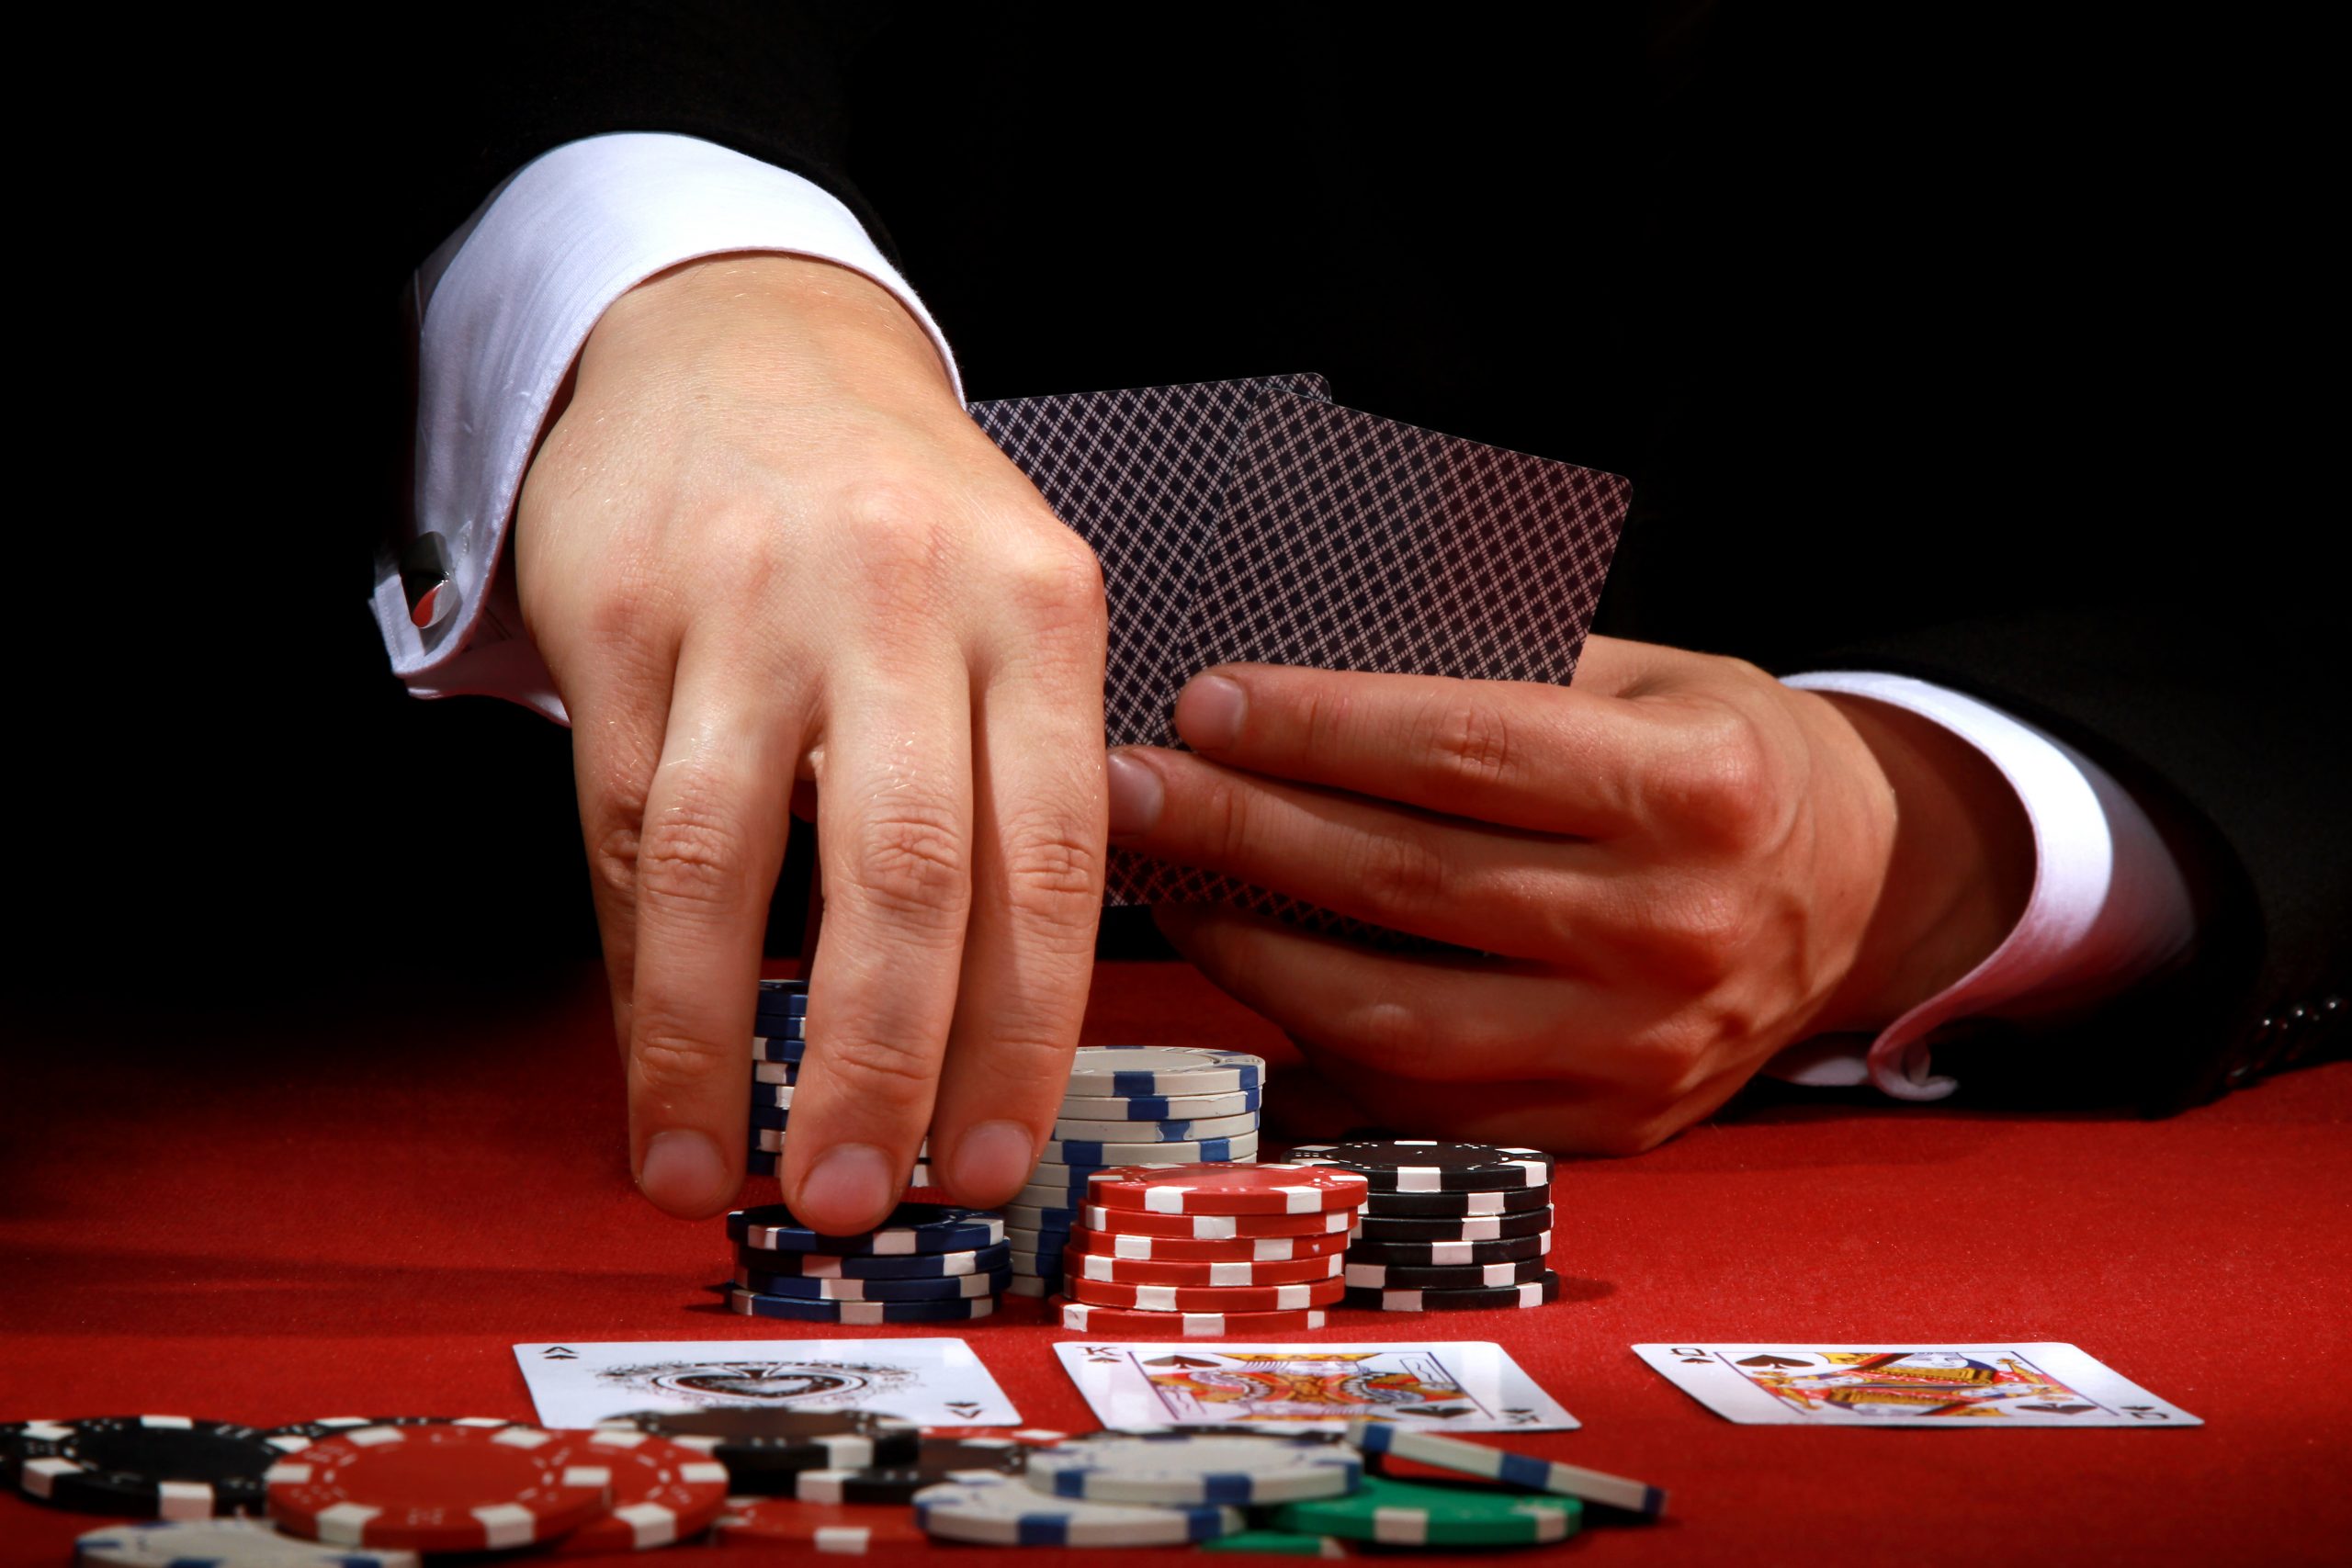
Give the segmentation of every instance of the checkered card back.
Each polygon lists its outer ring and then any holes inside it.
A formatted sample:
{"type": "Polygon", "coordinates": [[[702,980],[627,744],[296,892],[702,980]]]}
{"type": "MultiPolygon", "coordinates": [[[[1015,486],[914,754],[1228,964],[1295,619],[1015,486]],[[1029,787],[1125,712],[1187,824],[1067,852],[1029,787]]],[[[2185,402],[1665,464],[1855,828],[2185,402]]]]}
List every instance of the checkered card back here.
{"type": "MultiPolygon", "coordinates": [[[[1200,553],[1176,682],[1216,662],[1244,661],[1566,684],[1573,676],[1624,519],[1631,486],[1622,477],[1464,440],[1324,402],[1278,394],[1263,396],[1226,473],[1218,537],[1200,553]]],[[[1111,903],[1227,901],[1329,929],[1335,919],[1294,900],[1214,874],[1114,852],[1109,873],[1111,903]]]]}
{"type": "Polygon", "coordinates": [[[1172,700],[1193,671],[1181,663],[1197,553],[1216,530],[1220,487],[1236,440],[1250,423],[1258,399],[1274,393],[1297,401],[1329,400],[1329,388],[1320,376],[1303,374],[985,402],[969,409],[977,423],[1023,469],[1062,521],[1087,541],[1101,561],[1110,621],[1104,690],[1106,739],[1110,745],[1172,743],[1172,700]]]}

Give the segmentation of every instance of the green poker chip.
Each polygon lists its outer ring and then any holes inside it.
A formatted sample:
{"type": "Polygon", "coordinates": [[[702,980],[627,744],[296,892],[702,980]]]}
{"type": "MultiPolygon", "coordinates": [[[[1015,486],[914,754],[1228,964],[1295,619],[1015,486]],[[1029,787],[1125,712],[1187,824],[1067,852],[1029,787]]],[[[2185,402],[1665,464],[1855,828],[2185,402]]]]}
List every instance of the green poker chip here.
{"type": "Polygon", "coordinates": [[[1341,1560],[1348,1554],[1344,1546],[1334,1537],[1267,1529],[1247,1530],[1201,1544],[1201,1551],[1257,1553],[1341,1560]]]}
{"type": "Polygon", "coordinates": [[[1532,1495],[1485,1488],[1451,1488],[1365,1475],[1358,1491],[1346,1496],[1283,1505],[1271,1511],[1272,1524],[1281,1531],[1402,1546],[1504,1546],[1555,1542],[1576,1534],[1581,1523],[1582,1506],[1576,1498],[1532,1495]]]}

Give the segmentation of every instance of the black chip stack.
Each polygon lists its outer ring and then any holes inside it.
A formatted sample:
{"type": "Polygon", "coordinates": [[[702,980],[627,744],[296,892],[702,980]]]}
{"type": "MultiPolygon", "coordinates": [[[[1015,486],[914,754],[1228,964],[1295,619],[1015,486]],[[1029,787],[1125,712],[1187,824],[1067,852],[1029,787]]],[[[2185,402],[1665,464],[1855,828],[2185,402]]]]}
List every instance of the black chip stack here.
{"type": "Polygon", "coordinates": [[[1553,1156],[1536,1149],[1429,1140],[1365,1140],[1294,1147],[1288,1163],[1327,1166],[1363,1174],[1370,1186],[1356,1236],[1346,1251],[1344,1307],[1396,1312],[1476,1310],[1534,1306],[1557,1299],[1559,1280],[1544,1263],[1551,1246],[1553,1156]]]}

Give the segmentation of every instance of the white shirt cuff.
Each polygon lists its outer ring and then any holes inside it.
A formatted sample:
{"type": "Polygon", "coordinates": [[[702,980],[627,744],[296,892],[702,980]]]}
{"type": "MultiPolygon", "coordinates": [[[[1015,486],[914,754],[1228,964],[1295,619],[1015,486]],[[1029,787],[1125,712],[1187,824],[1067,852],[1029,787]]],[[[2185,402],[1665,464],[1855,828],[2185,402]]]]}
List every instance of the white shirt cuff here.
{"type": "Polygon", "coordinates": [[[379,553],[373,604],[396,672],[420,697],[477,692],[510,697],[563,722],[565,716],[544,665],[523,634],[512,585],[497,570],[518,492],[550,403],[589,333],[612,302],[642,280],[689,260],[732,252],[789,253],[820,258],[856,271],[893,293],[933,338],[960,400],[963,390],[953,355],[930,313],[842,203],[807,179],[712,143],[670,133],[616,133],[559,146],[517,172],[418,271],[412,305],[418,328],[418,403],[414,445],[415,529],[442,536],[457,607],[435,627],[413,626],[393,548],[379,553]]]}
{"type": "Polygon", "coordinates": [[[1890,1096],[1913,1101],[1941,1099],[1958,1086],[1931,1071],[1931,1036],[1964,1019],[2048,1020],[2073,1013],[2122,991],[2183,951],[2194,937],[2193,908],[2184,873],[2142,808],[2103,769],[2064,742],[1983,702],[1921,680],[1876,672],[1826,671],[1789,677],[1782,682],[1793,688],[1853,694],[1890,704],[1934,721],[1981,750],[2014,788],[2030,821],[2037,862],[2033,884],[2018,923],[1991,954],[1951,987],[1915,1006],[1862,1047],[1850,1036],[1826,1036],[1783,1050],[1765,1069],[1773,1077],[1812,1086],[1872,1084],[1890,1096]]]}

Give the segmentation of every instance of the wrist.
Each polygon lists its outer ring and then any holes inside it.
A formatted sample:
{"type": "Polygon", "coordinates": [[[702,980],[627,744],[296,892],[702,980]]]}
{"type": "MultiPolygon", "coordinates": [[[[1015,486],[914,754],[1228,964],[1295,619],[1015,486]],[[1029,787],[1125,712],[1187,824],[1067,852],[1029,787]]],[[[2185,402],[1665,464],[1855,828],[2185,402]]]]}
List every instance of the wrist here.
{"type": "Polygon", "coordinates": [[[2030,824],[2009,783],[1980,750],[1942,725],[1894,705],[1842,693],[1812,694],[1867,747],[1894,799],[1895,829],[1879,898],[1847,978],[1820,1010],[1812,1032],[1877,1032],[1926,999],[1949,988],[1981,964],[2015,929],[2032,888],[2036,860],[2030,824]]]}

